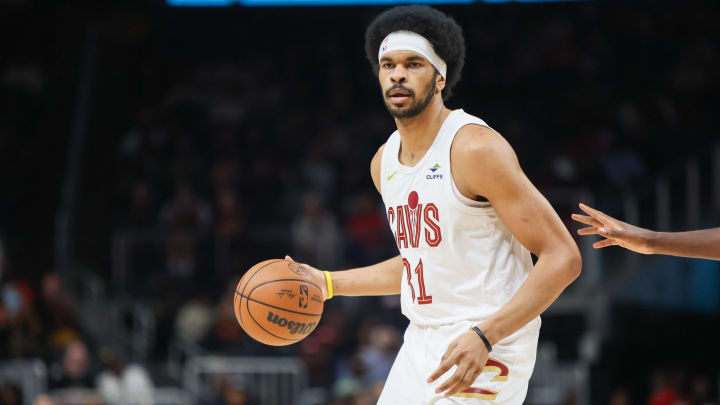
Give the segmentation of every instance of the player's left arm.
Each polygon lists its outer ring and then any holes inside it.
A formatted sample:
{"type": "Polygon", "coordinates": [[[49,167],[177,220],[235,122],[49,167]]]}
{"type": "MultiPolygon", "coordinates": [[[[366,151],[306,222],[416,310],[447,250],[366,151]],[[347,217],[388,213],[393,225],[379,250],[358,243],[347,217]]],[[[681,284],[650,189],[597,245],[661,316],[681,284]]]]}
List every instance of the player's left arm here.
{"type": "MultiPolygon", "coordinates": [[[[550,204],[528,179],[521,169],[514,151],[504,138],[490,128],[474,125],[469,125],[462,128],[456,136],[451,152],[452,172],[459,190],[468,196],[483,196],[488,199],[499,217],[519,242],[538,257],[536,264],[525,281],[509,302],[491,317],[477,325],[493,345],[515,332],[539,315],[552,304],[566,287],[579,276],[581,269],[581,257],[576,244],[550,204]]],[[[481,338],[471,329],[450,344],[439,366],[431,375],[427,382],[432,382],[449,370],[454,365],[458,366],[455,374],[437,388],[436,392],[450,396],[470,386],[482,371],[488,358],[489,354],[481,338]]]]}

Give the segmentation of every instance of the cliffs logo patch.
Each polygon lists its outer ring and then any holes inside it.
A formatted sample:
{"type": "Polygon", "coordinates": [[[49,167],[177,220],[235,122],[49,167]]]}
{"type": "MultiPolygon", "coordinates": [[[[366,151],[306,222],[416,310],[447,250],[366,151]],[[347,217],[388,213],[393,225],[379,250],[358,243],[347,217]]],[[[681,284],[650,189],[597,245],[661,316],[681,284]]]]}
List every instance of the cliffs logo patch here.
{"type": "Polygon", "coordinates": [[[443,175],[440,173],[436,173],[437,170],[441,168],[441,166],[437,163],[432,167],[428,169],[432,172],[432,174],[428,174],[426,175],[426,179],[430,180],[437,179],[443,179],[443,175]]]}

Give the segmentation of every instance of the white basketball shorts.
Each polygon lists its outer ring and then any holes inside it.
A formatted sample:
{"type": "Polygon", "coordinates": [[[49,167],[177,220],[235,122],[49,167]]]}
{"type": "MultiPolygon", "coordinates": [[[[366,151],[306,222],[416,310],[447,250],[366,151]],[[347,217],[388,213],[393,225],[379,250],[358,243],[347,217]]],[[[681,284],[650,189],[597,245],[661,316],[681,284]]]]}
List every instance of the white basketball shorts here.
{"type": "Polygon", "coordinates": [[[475,405],[488,404],[521,405],[525,398],[535,361],[540,322],[538,317],[507,338],[496,344],[482,373],[470,387],[462,392],[446,398],[442,394],[436,394],[434,390],[454,374],[456,367],[452,368],[433,383],[426,383],[427,379],[438,366],[450,343],[477,322],[467,321],[438,326],[419,326],[413,323],[408,326],[404,336],[404,342],[393,365],[377,404],[382,405],[426,405],[471,404],[475,405]]]}

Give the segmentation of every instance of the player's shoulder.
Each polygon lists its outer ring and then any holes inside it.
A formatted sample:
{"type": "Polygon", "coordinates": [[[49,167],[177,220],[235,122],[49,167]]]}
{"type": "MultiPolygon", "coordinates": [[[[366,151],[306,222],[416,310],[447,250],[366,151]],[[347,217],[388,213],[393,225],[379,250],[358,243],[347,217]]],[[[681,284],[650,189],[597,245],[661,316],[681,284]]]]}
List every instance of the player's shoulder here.
{"type": "Polygon", "coordinates": [[[465,191],[471,195],[481,195],[491,200],[511,184],[507,180],[522,174],[522,170],[511,146],[499,133],[488,127],[480,125],[466,125],[458,131],[452,145],[451,154],[451,165],[454,178],[459,189],[465,191]]]}
{"type": "Polygon", "coordinates": [[[383,151],[386,145],[384,142],[378,149],[373,157],[373,161],[377,160],[381,160],[383,151]]]}
{"type": "Polygon", "coordinates": [[[468,124],[459,129],[454,139],[451,152],[454,160],[458,159],[474,165],[480,165],[491,164],[501,162],[506,159],[516,159],[514,151],[510,144],[501,134],[489,127],[477,124],[468,124]]]}
{"type": "Polygon", "coordinates": [[[381,165],[382,158],[384,147],[385,149],[385,143],[378,148],[378,149],[372,159],[370,165],[371,177],[376,188],[380,193],[380,187],[381,165]]]}
{"type": "Polygon", "coordinates": [[[382,144],[378,149],[374,155],[371,161],[371,170],[373,170],[373,172],[376,168],[379,176],[379,171],[382,159],[383,151],[385,147],[385,144],[382,144]]]}

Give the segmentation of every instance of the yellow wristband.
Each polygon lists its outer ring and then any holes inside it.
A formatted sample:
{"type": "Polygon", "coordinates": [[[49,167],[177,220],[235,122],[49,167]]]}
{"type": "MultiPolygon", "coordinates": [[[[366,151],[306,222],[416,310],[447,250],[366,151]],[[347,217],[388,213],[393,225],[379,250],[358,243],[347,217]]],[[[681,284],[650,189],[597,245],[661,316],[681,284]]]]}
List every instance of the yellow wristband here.
{"type": "Polygon", "coordinates": [[[328,295],[327,299],[331,299],[333,296],[333,288],[331,276],[329,271],[324,271],[325,276],[327,285],[328,295]]]}

